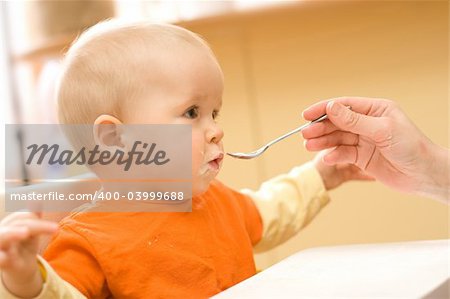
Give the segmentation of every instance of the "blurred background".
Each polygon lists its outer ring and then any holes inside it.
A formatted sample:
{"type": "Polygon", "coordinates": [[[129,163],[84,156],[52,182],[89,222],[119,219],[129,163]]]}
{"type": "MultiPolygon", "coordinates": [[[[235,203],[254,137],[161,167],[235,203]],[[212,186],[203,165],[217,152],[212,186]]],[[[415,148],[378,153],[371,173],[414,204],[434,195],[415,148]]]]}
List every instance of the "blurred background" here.
{"type": "MultiPolygon", "coordinates": [[[[143,19],[177,24],[204,36],[217,56],[225,74],[224,107],[219,121],[225,132],[225,149],[231,151],[250,151],[279,135],[302,124],[301,111],[318,100],[347,95],[388,98],[396,101],[424,133],[436,143],[449,148],[448,49],[448,1],[9,1],[1,2],[0,48],[2,123],[56,123],[54,89],[64,51],[79,33],[101,20],[114,17],[136,20],[143,19]]],[[[330,192],[332,201],[307,228],[296,237],[276,249],[256,257],[258,267],[262,269],[299,250],[306,248],[342,244],[390,242],[449,238],[449,210],[447,206],[428,199],[397,193],[375,182],[350,182],[330,192]]],[[[314,155],[305,151],[300,134],[278,144],[261,157],[250,161],[226,159],[219,178],[233,188],[257,188],[261,182],[310,160],[314,155]]],[[[16,170],[20,178],[22,162],[18,153],[16,170]]],[[[5,158],[3,142],[0,155],[5,158]]],[[[0,136],[4,140],[4,124],[0,136]]],[[[5,160],[0,161],[3,171],[5,160]]]]}

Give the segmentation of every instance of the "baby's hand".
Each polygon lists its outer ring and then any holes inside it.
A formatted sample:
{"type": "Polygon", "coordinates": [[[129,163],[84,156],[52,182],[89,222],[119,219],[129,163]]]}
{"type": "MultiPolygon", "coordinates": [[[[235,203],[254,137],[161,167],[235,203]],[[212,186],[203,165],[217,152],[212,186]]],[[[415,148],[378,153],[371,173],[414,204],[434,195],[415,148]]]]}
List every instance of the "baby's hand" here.
{"type": "Polygon", "coordinates": [[[39,237],[42,235],[52,234],[56,231],[58,227],[57,223],[41,220],[36,214],[29,212],[16,212],[5,217],[0,223],[0,260],[1,278],[4,285],[11,293],[19,297],[34,297],[38,295],[42,287],[43,282],[37,261],[37,255],[39,247],[39,237]]]}
{"type": "Polygon", "coordinates": [[[328,165],[323,162],[322,157],[327,153],[327,149],[318,153],[314,159],[314,163],[316,168],[321,175],[323,181],[326,189],[329,190],[333,189],[337,187],[343,183],[350,180],[375,180],[370,176],[368,175],[356,166],[352,164],[342,164],[328,165]]]}

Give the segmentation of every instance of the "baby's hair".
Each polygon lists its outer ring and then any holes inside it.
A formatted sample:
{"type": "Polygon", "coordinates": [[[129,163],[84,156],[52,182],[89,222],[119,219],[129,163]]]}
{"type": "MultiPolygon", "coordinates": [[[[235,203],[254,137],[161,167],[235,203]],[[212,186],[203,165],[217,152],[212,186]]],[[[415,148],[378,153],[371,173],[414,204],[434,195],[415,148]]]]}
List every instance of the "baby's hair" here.
{"type": "Polygon", "coordinates": [[[187,47],[198,47],[207,49],[211,55],[215,58],[207,43],[198,35],[188,30],[174,25],[145,22],[127,23],[115,20],[108,20],[97,24],[80,35],[67,52],[63,65],[63,71],[61,75],[57,90],[58,109],[60,122],[66,124],[93,124],[96,118],[101,114],[109,114],[120,119],[124,105],[128,105],[142,93],[144,88],[151,88],[145,81],[145,74],[152,73],[152,67],[158,59],[158,53],[165,52],[171,49],[187,47]]]}

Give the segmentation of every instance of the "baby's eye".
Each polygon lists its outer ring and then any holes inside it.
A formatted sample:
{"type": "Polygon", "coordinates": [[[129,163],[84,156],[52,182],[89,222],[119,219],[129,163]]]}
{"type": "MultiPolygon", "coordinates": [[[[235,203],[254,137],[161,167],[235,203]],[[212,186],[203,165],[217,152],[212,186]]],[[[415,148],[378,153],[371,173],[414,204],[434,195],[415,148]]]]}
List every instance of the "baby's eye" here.
{"type": "Polygon", "coordinates": [[[219,111],[215,110],[214,110],[212,114],[213,119],[216,120],[219,116],[219,111]]]}
{"type": "Polygon", "coordinates": [[[198,117],[198,112],[199,108],[196,106],[194,106],[190,108],[184,113],[184,116],[190,119],[194,119],[198,117]]]}

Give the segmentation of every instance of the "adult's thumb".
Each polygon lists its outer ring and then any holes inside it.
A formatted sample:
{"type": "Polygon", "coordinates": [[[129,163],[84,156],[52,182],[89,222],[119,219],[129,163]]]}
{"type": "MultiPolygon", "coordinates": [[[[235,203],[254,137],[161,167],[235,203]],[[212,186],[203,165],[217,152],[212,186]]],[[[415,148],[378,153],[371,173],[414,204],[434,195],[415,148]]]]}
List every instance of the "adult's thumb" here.
{"type": "Polygon", "coordinates": [[[329,120],[336,126],[340,129],[344,131],[348,131],[357,134],[369,137],[372,137],[372,132],[373,134],[375,128],[380,125],[374,117],[369,116],[355,112],[340,103],[334,101],[330,101],[327,105],[326,110],[329,120]]]}

